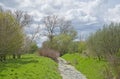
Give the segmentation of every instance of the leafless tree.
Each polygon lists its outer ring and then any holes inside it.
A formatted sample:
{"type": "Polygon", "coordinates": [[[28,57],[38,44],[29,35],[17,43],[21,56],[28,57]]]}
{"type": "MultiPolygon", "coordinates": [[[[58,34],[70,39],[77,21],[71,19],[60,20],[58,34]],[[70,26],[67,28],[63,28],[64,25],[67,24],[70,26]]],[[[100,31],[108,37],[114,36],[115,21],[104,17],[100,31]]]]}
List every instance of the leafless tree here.
{"type": "Polygon", "coordinates": [[[60,34],[63,34],[68,33],[72,28],[73,30],[72,26],[72,22],[67,20],[66,21],[64,17],[63,16],[60,20],[59,18],[59,28],[60,34]]]}
{"type": "Polygon", "coordinates": [[[14,15],[17,21],[20,25],[22,27],[24,27],[28,25],[32,22],[32,18],[29,14],[19,10],[18,10],[14,12],[14,15]]]}
{"type": "Polygon", "coordinates": [[[46,35],[48,37],[51,42],[52,42],[53,38],[55,34],[55,30],[58,25],[58,16],[54,15],[49,16],[45,17],[43,21],[44,23],[47,34],[43,34],[46,35]]]}
{"type": "Polygon", "coordinates": [[[61,17],[56,15],[51,15],[44,18],[44,23],[46,30],[44,31],[48,32],[44,34],[46,34],[46,36],[50,39],[46,41],[43,43],[43,48],[48,48],[60,51],[60,53],[62,49],[62,52],[67,52],[66,51],[68,46],[68,42],[70,46],[70,44],[75,38],[77,34],[76,30],[73,28],[72,23],[71,21],[66,20],[66,19],[65,17],[61,17]],[[61,48],[60,46],[61,44],[61,48]],[[64,50],[65,48],[65,51],[64,50]]]}

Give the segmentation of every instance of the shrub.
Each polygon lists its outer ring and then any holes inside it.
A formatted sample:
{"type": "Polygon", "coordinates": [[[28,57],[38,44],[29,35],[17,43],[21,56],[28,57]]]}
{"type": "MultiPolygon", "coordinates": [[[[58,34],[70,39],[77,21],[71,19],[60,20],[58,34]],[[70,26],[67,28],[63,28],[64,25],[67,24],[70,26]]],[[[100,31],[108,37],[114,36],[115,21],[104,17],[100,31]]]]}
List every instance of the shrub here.
{"type": "Polygon", "coordinates": [[[58,60],[57,59],[60,55],[60,53],[54,50],[46,48],[47,49],[44,48],[39,50],[39,55],[41,56],[48,57],[52,59],[57,62],[58,60]]]}

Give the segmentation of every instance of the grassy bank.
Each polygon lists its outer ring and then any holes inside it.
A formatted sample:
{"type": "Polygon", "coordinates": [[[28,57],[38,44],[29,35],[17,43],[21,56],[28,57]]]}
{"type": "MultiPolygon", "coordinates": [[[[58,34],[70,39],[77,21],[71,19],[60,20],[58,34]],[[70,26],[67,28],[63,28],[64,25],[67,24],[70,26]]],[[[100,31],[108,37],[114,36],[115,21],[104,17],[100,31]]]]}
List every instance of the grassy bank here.
{"type": "Polygon", "coordinates": [[[106,62],[97,60],[93,58],[84,57],[79,55],[80,54],[67,54],[62,57],[67,60],[69,62],[77,68],[75,69],[77,69],[85,75],[87,75],[85,76],[89,79],[104,79],[104,74],[103,73],[105,65],[106,67],[106,62]]]}
{"type": "Polygon", "coordinates": [[[32,55],[23,55],[21,59],[12,60],[14,59],[8,60],[5,62],[4,63],[0,62],[0,79],[61,79],[61,77],[58,72],[57,67],[57,63],[56,63],[52,60],[48,58],[43,57],[39,57],[35,55],[31,54],[32,55]]]}

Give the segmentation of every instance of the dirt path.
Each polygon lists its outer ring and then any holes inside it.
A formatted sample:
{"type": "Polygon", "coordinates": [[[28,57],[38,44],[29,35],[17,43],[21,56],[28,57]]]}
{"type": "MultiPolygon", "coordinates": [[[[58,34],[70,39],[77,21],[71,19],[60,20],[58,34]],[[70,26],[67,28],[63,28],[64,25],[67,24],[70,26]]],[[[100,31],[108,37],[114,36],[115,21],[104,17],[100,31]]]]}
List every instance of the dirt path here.
{"type": "Polygon", "coordinates": [[[63,78],[64,79],[87,79],[85,76],[78,71],[72,66],[67,64],[67,62],[62,58],[58,58],[59,62],[59,70],[61,74],[61,75],[63,78]]]}

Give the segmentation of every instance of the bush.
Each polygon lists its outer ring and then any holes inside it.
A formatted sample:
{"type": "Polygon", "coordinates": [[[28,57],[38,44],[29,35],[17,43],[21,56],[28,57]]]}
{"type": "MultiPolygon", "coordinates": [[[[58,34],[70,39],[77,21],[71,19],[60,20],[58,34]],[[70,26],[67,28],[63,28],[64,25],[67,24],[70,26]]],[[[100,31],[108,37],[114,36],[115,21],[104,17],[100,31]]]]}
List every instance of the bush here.
{"type": "Polygon", "coordinates": [[[39,55],[41,56],[48,57],[52,59],[57,62],[58,61],[57,58],[59,57],[60,53],[56,51],[51,49],[47,49],[46,47],[46,49],[44,48],[39,50],[39,55]]]}

